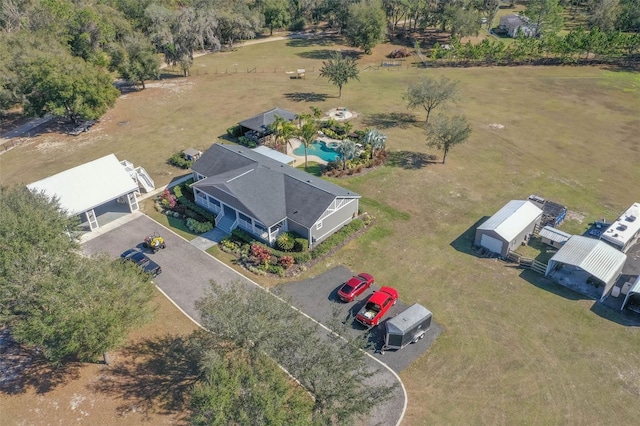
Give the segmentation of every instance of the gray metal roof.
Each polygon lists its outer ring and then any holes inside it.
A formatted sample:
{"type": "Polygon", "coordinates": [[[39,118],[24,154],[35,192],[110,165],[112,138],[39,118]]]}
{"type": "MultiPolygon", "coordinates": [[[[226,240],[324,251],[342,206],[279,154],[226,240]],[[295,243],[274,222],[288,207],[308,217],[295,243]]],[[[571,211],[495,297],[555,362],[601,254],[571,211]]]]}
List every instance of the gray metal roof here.
{"type": "Polygon", "coordinates": [[[206,178],[193,184],[193,186],[208,194],[257,219],[266,226],[271,226],[288,217],[306,227],[311,227],[336,198],[361,198],[358,194],[256,152],[250,149],[231,145],[213,144],[191,168],[206,178]]]}
{"type": "Polygon", "coordinates": [[[391,334],[401,335],[403,334],[427,318],[433,315],[428,309],[417,303],[415,303],[404,311],[386,322],[386,331],[391,334]]]}
{"type": "Polygon", "coordinates": [[[559,264],[565,264],[578,267],[607,284],[607,288],[613,283],[619,274],[627,259],[626,255],[605,243],[599,240],[581,236],[575,235],[570,237],[567,241],[550,260],[546,272],[547,276],[559,264]]]}
{"type": "Polygon", "coordinates": [[[245,120],[239,123],[240,126],[247,128],[254,131],[263,132],[267,130],[268,126],[274,122],[276,115],[287,120],[292,121],[296,118],[296,114],[294,113],[277,107],[272,109],[245,120]]]}
{"type": "Polygon", "coordinates": [[[490,230],[495,232],[507,241],[511,241],[533,222],[537,220],[542,214],[542,210],[529,201],[525,200],[512,200],[477,228],[480,230],[490,230]]]}
{"type": "Polygon", "coordinates": [[[286,164],[290,164],[294,162],[295,158],[282,153],[273,149],[267,147],[263,145],[253,148],[253,152],[254,151],[271,158],[282,163],[286,164]]]}
{"type": "Polygon", "coordinates": [[[572,235],[557,229],[550,226],[545,226],[539,233],[540,237],[546,238],[550,240],[555,242],[562,243],[566,242],[572,235]]]}

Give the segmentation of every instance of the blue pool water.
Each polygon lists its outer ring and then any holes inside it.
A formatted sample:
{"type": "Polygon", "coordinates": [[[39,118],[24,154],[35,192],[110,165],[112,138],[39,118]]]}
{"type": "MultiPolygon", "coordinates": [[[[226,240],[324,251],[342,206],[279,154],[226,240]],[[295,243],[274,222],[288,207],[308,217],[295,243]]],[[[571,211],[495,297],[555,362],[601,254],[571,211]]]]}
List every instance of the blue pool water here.
{"type": "MultiPolygon", "coordinates": [[[[325,142],[323,141],[316,140],[308,147],[307,151],[307,155],[314,155],[319,157],[328,162],[335,161],[341,157],[334,149],[327,147],[325,142]]],[[[305,156],[305,149],[303,144],[294,149],[293,152],[296,155],[301,156],[305,156]]]]}

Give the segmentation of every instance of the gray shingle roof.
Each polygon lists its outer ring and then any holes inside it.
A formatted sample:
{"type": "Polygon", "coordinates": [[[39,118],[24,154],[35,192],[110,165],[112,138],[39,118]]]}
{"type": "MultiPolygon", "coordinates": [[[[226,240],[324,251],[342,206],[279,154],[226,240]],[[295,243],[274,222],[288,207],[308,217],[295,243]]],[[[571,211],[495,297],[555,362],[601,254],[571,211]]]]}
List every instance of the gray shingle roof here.
{"type": "Polygon", "coordinates": [[[232,145],[213,144],[194,165],[191,169],[207,178],[193,184],[193,186],[254,217],[267,226],[272,226],[286,217],[306,227],[311,227],[318,219],[335,198],[361,198],[358,194],[302,171],[286,165],[249,149],[232,145]]]}
{"type": "Polygon", "coordinates": [[[276,115],[287,120],[291,121],[295,119],[296,115],[295,113],[277,107],[272,109],[245,120],[239,123],[240,126],[256,131],[260,132],[264,132],[275,120],[276,115]]]}

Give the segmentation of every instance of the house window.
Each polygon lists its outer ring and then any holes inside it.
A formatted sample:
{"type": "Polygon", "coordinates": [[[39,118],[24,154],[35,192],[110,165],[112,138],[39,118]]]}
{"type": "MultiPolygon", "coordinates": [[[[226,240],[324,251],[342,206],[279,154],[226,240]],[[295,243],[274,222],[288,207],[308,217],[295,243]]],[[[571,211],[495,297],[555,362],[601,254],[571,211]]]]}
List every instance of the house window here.
{"type": "Polygon", "coordinates": [[[208,196],[208,201],[212,204],[218,207],[220,207],[220,202],[212,197],[210,196],[208,196]]]}
{"type": "Polygon", "coordinates": [[[316,228],[317,230],[321,229],[323,224],[322,225],[322,221],[320,221],[316,223],[316,228]]]}
{"type": "Polygon", "coordinates": [[[251,219],[247,216],[241,213],[239,213],[239,219],[246,222],[250,223],[251,221],[251,219]]]}
{"type": "Polygon", "coordinates": [[[265,226],[259,222],[255,222],[255,224],[254,224],[257,229],[263,232],[266,232],[267,230],[265,226]]]}

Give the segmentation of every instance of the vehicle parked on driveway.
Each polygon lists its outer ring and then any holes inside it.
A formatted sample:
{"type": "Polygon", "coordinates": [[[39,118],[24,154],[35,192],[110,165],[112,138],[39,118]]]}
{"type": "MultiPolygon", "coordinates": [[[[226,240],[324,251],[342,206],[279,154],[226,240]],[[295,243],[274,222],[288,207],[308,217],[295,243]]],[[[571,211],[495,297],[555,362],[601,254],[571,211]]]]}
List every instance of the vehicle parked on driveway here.
{"type": "Polygon", "coordinates": [[[351,278],[342,285],[337,294],[339,298],[345,302],[351,302],[360,295],[368,289],[374,282],[374,278],[370,274],[362,273],[358,275],[351,278]]]}
{"type": "Polygon", "coordinates": [[[384,287],[372,294],[366,303],[358,313],[355,319],[366,327],[370,328],[378,325],[383,316],[385,315],[392,306],[396,304],[398,297],[398,292],[394,288],[388,287],[384,287]]]}
{"type": "Polygon", "coordinates": [[[136,249],[129,249],[121,254],[121,258],[125,261],[129,261],[135,263],[140,267],[147,273],[154,277],[160,274],[162,271],[161,267],[140,251],[136,249]]]}
{"type": "Polygon", "coordinates": [[[143,242],[143,246],[153,251],[154,253],[161,249],[167,248],[164,239],[156,232],[145,237],[143,242]]]}

